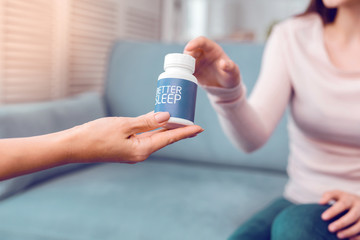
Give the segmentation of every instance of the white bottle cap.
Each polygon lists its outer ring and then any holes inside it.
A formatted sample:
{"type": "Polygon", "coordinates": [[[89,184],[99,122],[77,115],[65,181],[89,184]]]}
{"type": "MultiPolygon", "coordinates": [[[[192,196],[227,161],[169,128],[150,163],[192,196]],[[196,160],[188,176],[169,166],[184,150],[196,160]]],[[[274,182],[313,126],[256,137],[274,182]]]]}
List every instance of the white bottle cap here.
{"type": "Polygon", "coordinates": [[[170,53],[172,54],[168,54],[165,56],[164,65],[164,69],[165,71],[167,67],[182,67],[190,70],[193,74],[195,70],[195,65],[196,59],[191,56],[186,54],[176,53],[170,53]]]}

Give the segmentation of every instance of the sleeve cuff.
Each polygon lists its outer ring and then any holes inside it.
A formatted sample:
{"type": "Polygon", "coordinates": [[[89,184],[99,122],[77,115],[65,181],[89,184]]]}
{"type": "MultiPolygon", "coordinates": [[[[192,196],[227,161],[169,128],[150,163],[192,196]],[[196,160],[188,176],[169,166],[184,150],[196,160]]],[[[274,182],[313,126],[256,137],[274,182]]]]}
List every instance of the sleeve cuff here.
{"type": "Polygon", "coordinates": [[[208,96],[210,100],[211,101],[215,103],[232,103],[242,98],[246,95],[246,86],[242,83],[240,83],[240,84],[233,88],[226,88],[207,86],[201,86],[207,93],[208,96]]]}

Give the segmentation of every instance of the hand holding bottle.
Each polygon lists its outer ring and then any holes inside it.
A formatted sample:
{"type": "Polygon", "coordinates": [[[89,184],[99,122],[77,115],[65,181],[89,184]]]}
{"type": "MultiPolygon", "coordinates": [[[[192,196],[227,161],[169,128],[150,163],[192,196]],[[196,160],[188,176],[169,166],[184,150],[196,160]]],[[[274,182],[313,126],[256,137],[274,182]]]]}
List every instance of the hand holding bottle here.
{"type": "Polygon", "coordinates": [[[184,53],[192,56],[196,59],[195,76],[198,80],[201,85],[217,87],[228,88],[232,88],[236,86],[240,83],[240,74],[238,66],[227,56],[223,50],[218,44],[211,40],[204,37],[199,37],[192,40],[185,46],[184,53]]]}
{"type": "Polygon", "coordinates": [[[143,161],[152,153],[168,145],[183,139],[195,136],[203,131],[202,127],[195,125],[169,130],[163,129],[153,130],[162,127],[169,121],[170,114],[166,112],[152,113],[133,118],[119,117],[113,117],[101,118],[63,131],[45,135],[23,138],[0,139],[0,153],[2,157],[0,160],[0,181],[13,177],[30,173],[37,171],[71,163],[110,162],[129,163],[135,163],[143,161]]]}

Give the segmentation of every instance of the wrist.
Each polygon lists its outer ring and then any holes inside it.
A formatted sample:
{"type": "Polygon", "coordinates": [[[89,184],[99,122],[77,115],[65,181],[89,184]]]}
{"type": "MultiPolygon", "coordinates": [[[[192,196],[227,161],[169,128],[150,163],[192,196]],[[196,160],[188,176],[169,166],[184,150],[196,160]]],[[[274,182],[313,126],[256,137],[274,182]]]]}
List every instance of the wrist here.
{"type": "Polygon", "coordinates": [[[81,147],[80,145],[81,133],[80,126],[76,126],[76,127],[71,128],[64,131],[60,132],[61,135],[58,140],[59,142],[59,146],[64,146],[62,150],[63,154],[63,162],[64,164],[77,163],[83,162],[82,159],[80,152],[81,147]]]}
{"type": "Polygon", "coordinates": [[[205,90],[212,101],[216,103],[227,103],[234,102],[242,98],[246,95],[246,88],[244,84],[240,83],[239,84],[231,88],[215,87],[211,86],[203,86],[204,90],[205,90]]]}
{"type": "Polygon", "coordinates": [[[72,128],[67,130],[64,134],[64,138],[65,139],[64,145],[67,146],[67,163],[88,163],[97,162],[104,158],[103,153],[105,152],[99,150],[106,148],[103,144],[104,141],[102,141],[103,137],[99,137],[97,131],[99,131],[96,126],[90,124],[96,121],[92,121],[72,128]]]}

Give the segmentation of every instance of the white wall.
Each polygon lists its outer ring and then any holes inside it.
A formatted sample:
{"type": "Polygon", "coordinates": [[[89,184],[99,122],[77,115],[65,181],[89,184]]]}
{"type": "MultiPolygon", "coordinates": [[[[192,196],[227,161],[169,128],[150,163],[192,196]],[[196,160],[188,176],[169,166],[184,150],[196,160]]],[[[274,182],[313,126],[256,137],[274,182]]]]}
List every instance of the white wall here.
{"type": "MultiPolygon", "coordinates": [[[[238,27],[238,23],[239,1],[231,0],[216,1],[214,0],[208,0],[209,4],[208,29],[208,33],[209,37],[216,39],[224,38],[222,36],[227,36],[233,32],[238,27]]],[[[251,2],[251,0],[247,2],[251,2]]]]}
{"type": "Polygon", "coordinates": [[[184,31],[183,36],[187,39],[191,39],[195,37],[204,35],[204,36],[208,35],[208,15],[209,11],[208,9],[209,5],[207,0],[187,0],[189,1],[185,1],[184,6],[185,14],[183,15],[186,19],[183,19],[184,25],[184,31]]]}
{"type": "Polygon", "coordinates": [[[300,13],[304,11],[309,1],[307,0],[265,0],[237,0],[238,6],[237,5],[238,12],[236,22],[237,20],[237,27],[240,29],[249,29],[255,32],[255,36],[257,41],[264,41],[266,38],[266,33],[270,25],[275,21],[280,21],[289,17],[290,16],[300,13]]]}
{"type": "MultiPolygon", "coordinates": [[[[266,34],[269,27],[273,22],[282,20],[292,15],[303,12],[310,0],[180,0],[182,4],[181,13],[176,14],[178,18],[182,18],[181,22],[183,23],[182,30],[177,37],[172,37],[178,41],[185,42],[197,36],[202,35],[215,39],[223,39],[237,31],[248,30],[254,33],[255,41],[261,42],[266,40],[266,34]]],[[[170,18],[166,21],[178,21],[173,14],[173,19],[170,18]]],[[[164,0],[170,2],[175,0],[164,0]]],[[[162,34],[167,35],[166,32],[162,34]]]]}

